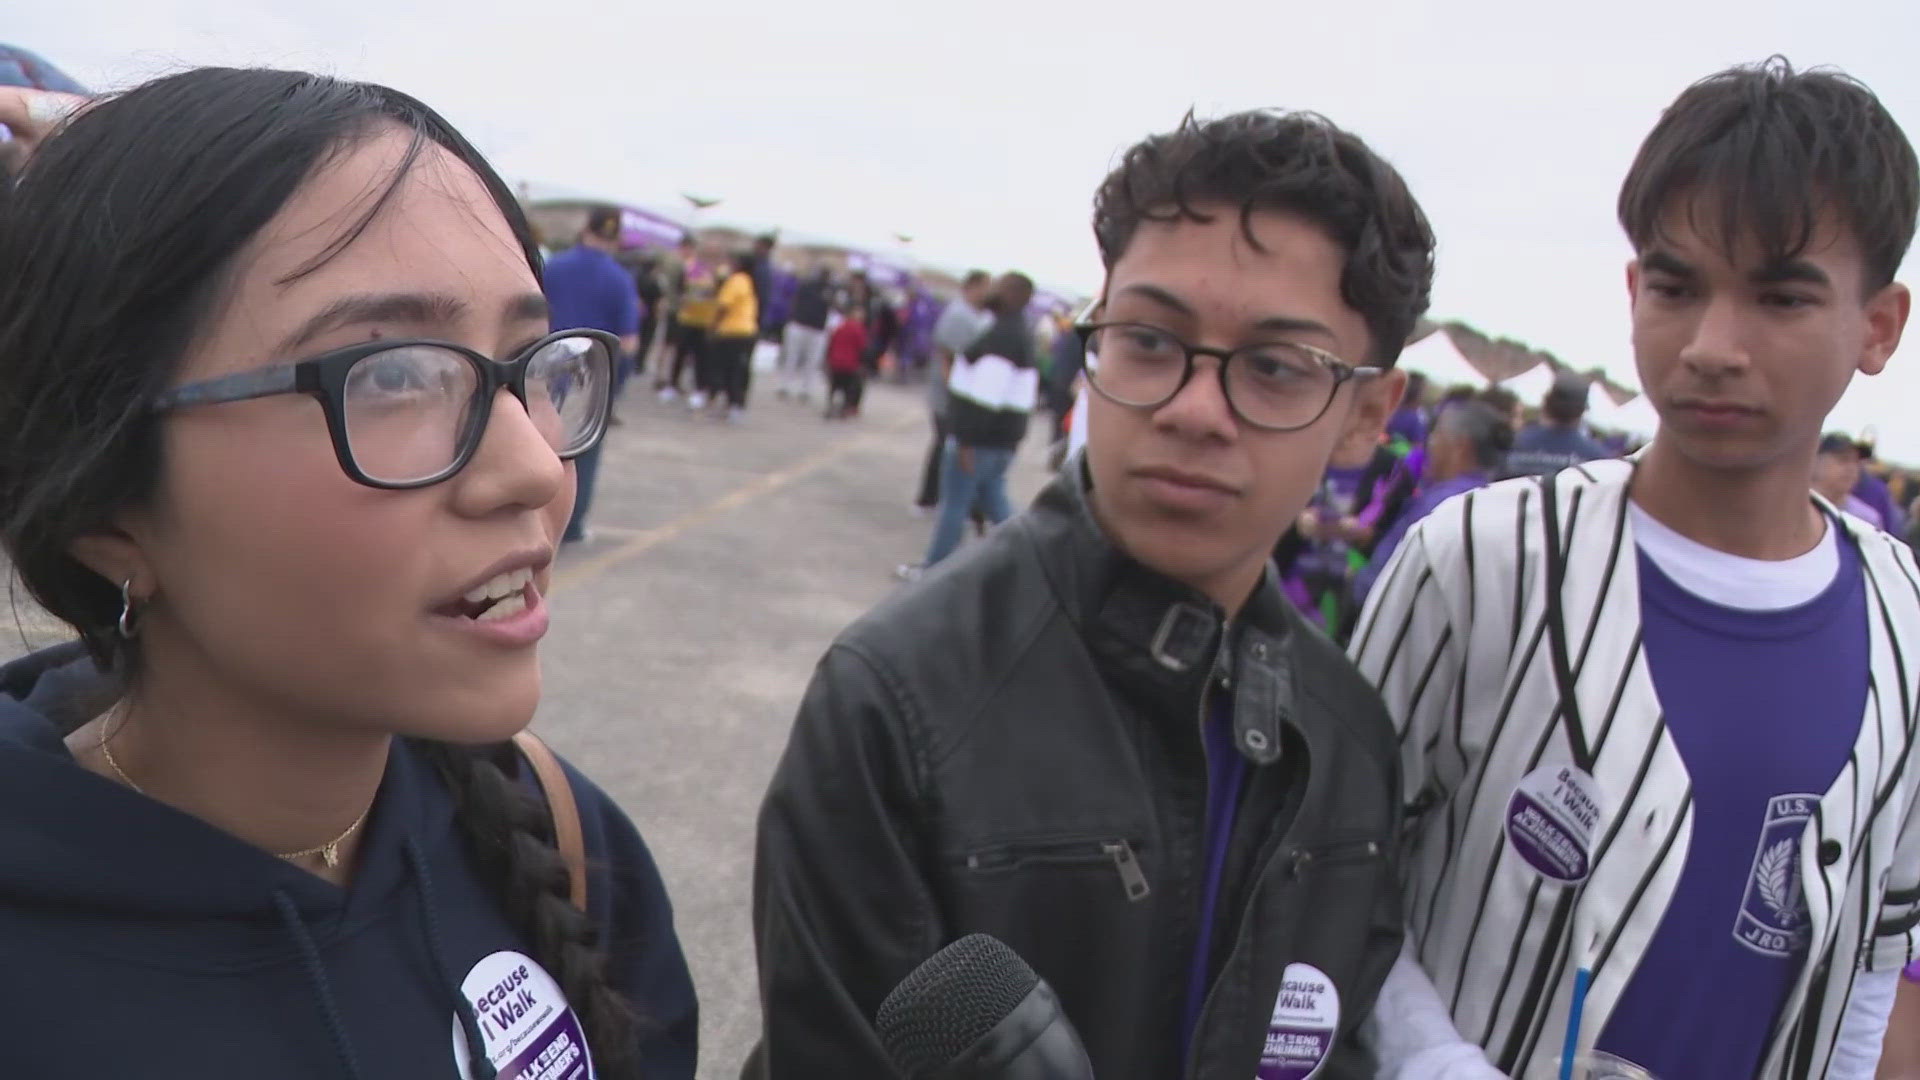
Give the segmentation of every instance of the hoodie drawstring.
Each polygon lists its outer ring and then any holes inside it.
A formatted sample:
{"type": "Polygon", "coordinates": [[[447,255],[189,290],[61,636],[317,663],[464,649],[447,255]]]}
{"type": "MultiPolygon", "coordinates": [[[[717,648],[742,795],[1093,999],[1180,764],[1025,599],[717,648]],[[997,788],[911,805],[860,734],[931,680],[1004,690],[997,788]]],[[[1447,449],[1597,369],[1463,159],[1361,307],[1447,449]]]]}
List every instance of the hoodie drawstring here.
{"type": "Polygon", "coordinates": [[[288,894],[283,890],[275,890],[273,895],[287,929],[297,943],[308,979],[318,1001],[329,1033],[348,1080],[360,1080],[361,1074],[332,993],[319,952],[309,931],[288,894]]]}
{"type": "Polygon", "coordinates": [[[429,948],[435,968],[439,973],[444,987],[454,1002],[454,1007],[464,1033],[471,1063],[472,1080],[497,1080],[497,1071],[486,1048],[475,1012],[466,995],[454,980],[446,962],[439,929],[431,882],[424,856],[410,835],[405,842],[405,855],[417,881],[417,892],[429,948]]]}

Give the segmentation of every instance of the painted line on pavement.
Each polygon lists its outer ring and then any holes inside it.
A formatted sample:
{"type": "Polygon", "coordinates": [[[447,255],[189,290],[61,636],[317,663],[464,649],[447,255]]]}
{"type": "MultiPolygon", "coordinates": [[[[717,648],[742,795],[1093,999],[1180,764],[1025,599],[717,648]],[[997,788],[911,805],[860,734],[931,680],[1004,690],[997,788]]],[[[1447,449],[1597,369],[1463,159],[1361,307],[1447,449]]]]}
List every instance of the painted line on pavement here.
{"type": "Polygon", "coordinates": [[[861,448],[924,423],[924,417],[911,416],[898,422],[835,442],[785,468],[760,475],[716,499],[655,527],[639,530],[623,530],[633,537],[613,550],[556,570],[549,592],[556,592],[597,576],[726,513],[771,494],[861,448]]]}

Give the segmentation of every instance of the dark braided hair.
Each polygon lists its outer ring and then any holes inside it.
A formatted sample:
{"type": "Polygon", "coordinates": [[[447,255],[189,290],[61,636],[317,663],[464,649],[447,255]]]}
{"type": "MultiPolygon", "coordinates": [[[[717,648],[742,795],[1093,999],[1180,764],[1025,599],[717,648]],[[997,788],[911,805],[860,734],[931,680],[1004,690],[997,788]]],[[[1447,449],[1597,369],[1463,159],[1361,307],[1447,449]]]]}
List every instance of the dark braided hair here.
{"type": "MultiPolygon", "coordinates": [[[[146,405],[165,387],[226,285],[237,255],[335,151],[395,123],[415,136],[391,183],[396,187],[427,144],[438,144],[473,171],[489,191],[537,277],[541,261],[527,221],[509,189],[472,146],[423,103],[385,87],[273,70],[201,69],[157,80],[86,110],[28,160],[15,183],[0,178],[0,537],[20,581],[41,606],[76,629],[100,668],[127,684],[139,675],[135,643],[114,634],[119,588],[73,558],[75,539],[110,529],[117,514],[150,501],[160,475],[161,439],[146,405]]],[[[504,910],[563,989],[584,1026],[600,1075],[610,1080],[637,1078],[633,1011],[607,983],[592,926],[566,899],[565,872],[547,813],[502,770],[511,748],[473,749],[427,744],[456,799],[466,846],[504,910]]],[[[351,242],[387,201],[384,196],[331,250],[351,242]]]]}
{"type": "Polygon", "coordinates": [[[519,754],[510,743],[477,748],[430,742],[421,744],[455,796],[458,819],[468,853],[502,903],[511,922],[530,938],[536,956],[554,975],[583,1024],[597,1075],[606,1080],[623,1080],[640,1075],[632,1052],[638,1025],[632,1005],[608,985],[604,977],[604,958],[594,925],[569,899],[569,871],[555,843],[550,813],[503,769],[502,763],[514,761],[519,754]]]}

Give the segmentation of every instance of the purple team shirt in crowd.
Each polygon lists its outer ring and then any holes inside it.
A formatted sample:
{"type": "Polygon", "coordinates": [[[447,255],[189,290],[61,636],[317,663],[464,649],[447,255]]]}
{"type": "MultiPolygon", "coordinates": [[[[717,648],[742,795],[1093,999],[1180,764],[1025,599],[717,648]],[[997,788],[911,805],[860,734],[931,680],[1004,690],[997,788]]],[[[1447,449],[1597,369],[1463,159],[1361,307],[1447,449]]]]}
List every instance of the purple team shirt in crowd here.
{"type": "Polygon", "coordinates": [[[1354,589],[1356,602],[1363,602],[1412,527],[1434,511],[1448,499],[1488,485],[1488,479],[1485,473],[1473,472],[1446,480],[1424,482],[1390,529],[1378,542],[1368,563],[1355,576],[1354,589]]]}
{"type": "MultiPolygon", "coordinates": [[[[1807,957],[1808,920],[1799,868],[1799,846],[1806,822],[1849,758],[1866,708],[1869,674],[1868,614],[1859,552],[1842,532],[1840,570],[1825,592],[1797,608],[1759,612],[1732,610],[1694,596],[1665,575],[1643,552],[1639,560],[1645,655],[1669,729],[1693,783],[1693,820],[1686,862],[1672,901],[1596,1044],[1663,1077],[1743,1077],[1756,1075],[1783,1004],[1807,957]]],[[[1622,840],[1641,842],[1641,821],[1622,823],[1622,840]]]]}
{"type": "Polygon", "coordinates": [[[1404,407],[1397,410],[1390,418],[1386,428],[1387,434],[1391,437],[1404,439],[1414,449],[1424,447],[1428,434],[1428,424],[1420,409],[1404,407]]]}

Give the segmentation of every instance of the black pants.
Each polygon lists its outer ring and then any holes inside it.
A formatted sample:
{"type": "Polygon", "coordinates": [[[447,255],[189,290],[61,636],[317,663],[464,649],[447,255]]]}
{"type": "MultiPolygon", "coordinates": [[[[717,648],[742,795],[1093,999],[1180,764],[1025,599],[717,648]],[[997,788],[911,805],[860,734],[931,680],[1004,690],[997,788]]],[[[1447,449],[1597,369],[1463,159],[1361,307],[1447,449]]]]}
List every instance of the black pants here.
{"type": "Polygon", "coordinates": [[[656,316],[649,310],[641,319],[637,332],[638,343],[633,359],[632,371],[636,375],[643,375],[646,370],[646,364],[656,325],[656,316]]]}
{"type": "Polygon", "coordinates": [[[702,382],[703,358],[709,346],[707,332],[703,329],[675,322],[670,329],[668,350],[671,354],[671,362],[662,364],[663,369],[658,384],[662,388],[670,387],[677,391],[681,389],[682,375],[689,366],[693,367],[696,389],[706,390],[702,382]]]}
{"type": "Polygon", "coordinates": [[[843,406],[850,411],[857,411],[863,398],[865,377],[861,372],[834,372],[830,374],[830,385],[828,397],[828,415],[833,413],[835,396],[842,399],[843,406]]]}
{"type": "Polygon", "coordinates": [[[941,471],[945,445],[948,435],[947,426],[943,417],[938,414],[932,414],[934,429],[933,439],[926,458],[920,487],[916,502],[917,506],[930,509],[938,506],[941,471]]]}
{"type": "Polygon", "coordinates": [[[752,368],[752,354],[757,340],[752,337],[715,337],[708,352],[710,364],[708,393],[715,395],[724,394],[730,407],[745,409],[751,382],[752,368]]]}

